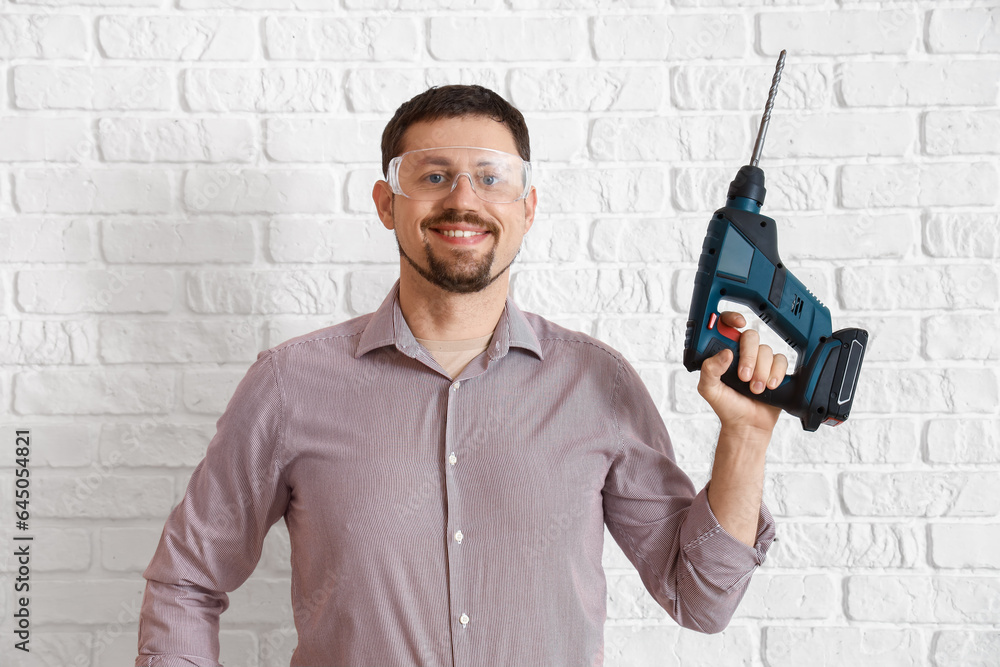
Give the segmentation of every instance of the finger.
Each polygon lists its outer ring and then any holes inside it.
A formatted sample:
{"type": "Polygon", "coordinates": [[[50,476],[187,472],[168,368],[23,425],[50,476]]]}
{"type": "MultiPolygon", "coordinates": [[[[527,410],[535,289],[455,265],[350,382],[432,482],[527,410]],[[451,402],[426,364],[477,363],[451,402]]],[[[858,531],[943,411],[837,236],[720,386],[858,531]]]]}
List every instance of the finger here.
{"type": "Polygon", "coordinates": [[[757,351],[757,359],[750,384],[750,389],[752,393],[758,394],[764,391],[766,384],[770,378],[773,356],[773,351],[768,345],[760,345],[757,351]]]}
{"type": "Polygon", "coordinates": [[[749,329],[742,332],[739,340],[740,350],[738,374],[740,379],[747,382],[752,379],[757,360],[759,345],[759,335],[757,331],[749,329]]]}
{"type": "Polygon", "coordinates": [[[720,317],[722,323],[732,327],[738,328],[746,326],[747,322],[743,315],[734,311],[724,311],[720,317]]]}
{"type": "Polygon", "coordinates": [[[702,365],[699,379],[698,390],[701,395],[706,398],[716,391],[721,383],[721,378],[732,362],[733,354],[730,349],[725,349],[704,361],[702,365]]]}
{"type": "Polygon", "coordinates": [[[788,361],[785,355],[781,354],[775,354],[772,361],[770,376],[768,382],[768,388],[773,389],[779,385],[786,375],[788,366],[788,361]]]}

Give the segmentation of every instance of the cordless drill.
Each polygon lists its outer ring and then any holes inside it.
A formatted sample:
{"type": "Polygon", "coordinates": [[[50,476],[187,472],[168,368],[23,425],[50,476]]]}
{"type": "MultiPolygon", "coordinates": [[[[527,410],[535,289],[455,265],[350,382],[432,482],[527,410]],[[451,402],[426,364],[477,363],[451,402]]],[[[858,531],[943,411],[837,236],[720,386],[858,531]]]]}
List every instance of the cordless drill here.
{"type": "Polygon", "coordinates": [[[689,371],[698,371],[705,360],[726,348],[733,350],[733,361],[721,381],[746,396],[779,407],[800,419],[804,430],[815,431],[820,424],[836,425],[848,419],[868,339],[867,331],[854,328],[832,331],[830,311],[784,266],[777,252],[777,232],[775,220],[759,214],[765,198],[764,175],[758,164],[786,54],[783,50],[779,57],[749,165],[742,166],[729,187],[726,204],[714,213],[703,244],[686,330],[684,364],[689,371]],[[748,384],[737,377],[740,332],[720,322],[719,302],[724,298],[747,306],[798,353],[796,369],[774,389],[766,389],[760,394],[751,394],[748,384]]]}

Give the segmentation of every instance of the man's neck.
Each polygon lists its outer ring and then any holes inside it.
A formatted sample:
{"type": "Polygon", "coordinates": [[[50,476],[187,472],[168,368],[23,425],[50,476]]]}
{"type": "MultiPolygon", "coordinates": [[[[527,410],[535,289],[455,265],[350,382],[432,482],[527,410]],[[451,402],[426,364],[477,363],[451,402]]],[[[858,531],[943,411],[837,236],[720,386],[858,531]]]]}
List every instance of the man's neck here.
{"type": "Polygon", "coordinates": [[[401,266],[399,302],[404,319],[415,337],[430,340],[465,340],[487,335],[493,331],[505,307],[509,280],[509,271],[504,273],[482,291],[468,294],[452,293],[431,284],[417,274],[408,266],[401,266]]]}

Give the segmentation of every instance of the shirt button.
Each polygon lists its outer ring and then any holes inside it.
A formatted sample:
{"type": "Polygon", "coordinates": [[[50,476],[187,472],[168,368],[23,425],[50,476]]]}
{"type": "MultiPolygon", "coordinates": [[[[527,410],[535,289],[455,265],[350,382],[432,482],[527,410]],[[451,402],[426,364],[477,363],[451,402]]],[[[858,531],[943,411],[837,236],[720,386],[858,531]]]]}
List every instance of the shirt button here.
{"type": "Polygon", "coordinates": [[[463,613],[460,617],[459,620],[463,627],[463,628],[466,627],[469,622],[470,618],[467,614],[463,613]]]}
{"type": "Polygon", "coordinates": [[[460,544],[463,540],[464,536],[461,530],[459,530],[455,533],[454,537],[455,541],[460,544]]]}
{"type": "Polygon", "coordinates": [[[448,458],[449,463],[453,466],[457,463],[457,459],[456,455],[453,451],[448,458]]]}
{"type": "Polygon", "coordinates": [[[456,381],[451,385],[451,389],[452,391],[456,391],[458,390],[460,386],[460,382],[456,381]]]}

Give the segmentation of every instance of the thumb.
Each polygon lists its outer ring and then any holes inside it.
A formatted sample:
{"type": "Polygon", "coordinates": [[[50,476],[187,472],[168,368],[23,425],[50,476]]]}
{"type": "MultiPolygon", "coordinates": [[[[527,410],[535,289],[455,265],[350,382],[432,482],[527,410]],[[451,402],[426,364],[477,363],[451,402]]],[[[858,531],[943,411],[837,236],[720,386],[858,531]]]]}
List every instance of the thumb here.
{"type": "Polygon", "coordinates": [[[729,349],[724,349],[703,362],[701,369],[698,388],[699,392],[706,398],[718,391],[721,384],[721,378],[732,362],[733,358],[733,352],[729,349]]]}

